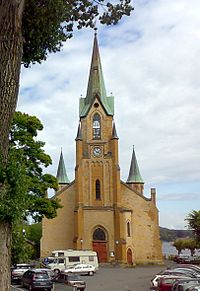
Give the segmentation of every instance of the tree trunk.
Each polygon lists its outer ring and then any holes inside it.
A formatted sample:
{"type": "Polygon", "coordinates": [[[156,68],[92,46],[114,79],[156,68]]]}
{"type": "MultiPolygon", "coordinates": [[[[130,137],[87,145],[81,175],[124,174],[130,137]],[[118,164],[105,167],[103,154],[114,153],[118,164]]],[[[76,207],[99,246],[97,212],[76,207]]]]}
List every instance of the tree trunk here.
{"type": "MultiPolygon", "coordinates": [[[[19,79],[22,56],[23,43],[21,29],[22,15],[24,4],[24,0],[0,0],[0,153],[3,157],[3,164],[6,166],[9,138],[8,140],[10,126],[14,112],[16,108],[19,86],[19,79]]],[[[10,264],[11,242],[11,221],[0,221],[0,290],[6,291],[10,290],[10,264]]],[[[1,180],[0,182],[0,207],[4,203],[2,194],[5,189],[1,180]]]]}
{"type": "Polygon", "coordinates": [[[6,157],[8,148],[8,138],[10,126],[14,112],[16,108],[19,86],[19,79],[22,54],[23,43],[22,39],[21,26],[22,13],[24,4],[24,0],[0,0],[0,149],[6,161],[6,157]]]}
{"type": "Polygon", "coordinates": [[[5,291],[10,290],[10,273],[11,255],[11,234],[12,236],[11,229],[9,223],[0,223],[0,290],[5,291]]]}

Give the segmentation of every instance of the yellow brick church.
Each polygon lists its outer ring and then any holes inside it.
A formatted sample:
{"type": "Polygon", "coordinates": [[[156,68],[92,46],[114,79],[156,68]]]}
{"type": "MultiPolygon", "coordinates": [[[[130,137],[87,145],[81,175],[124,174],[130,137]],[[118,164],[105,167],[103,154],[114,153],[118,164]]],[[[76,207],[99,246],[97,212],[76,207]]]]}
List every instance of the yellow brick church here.
{"type": "Polygon", "coordinates": [[[140,174],[134,148],[127,182],[120,181],[120,170],[118,158],[118,138],[114,120],[114,97],[106,95],[98,45],[96,33],[95,32],[92,58],[86,98],[80,98],[79,113],[80,118],[76,141],[76,155],[75,180],[70,183],[66,173],[62,152],[60,158],[57,174],[59,189],[55,196],[60,199],[63,208],[58,210],[58,216],[52,220],[44,219],[42,220],[41,258],[50,255],[52,250],[75,249],[91,249],[96,251],[100,262],[104,263],[115,262],[130,265],[144,263],[153,263],[158,264],[162,263],[162,256],[161,243],[159,235],[158,212],[156,205],[156,190],[152,187],[150,198],[146,198],[143,194],[144,183],[140,174]]]}

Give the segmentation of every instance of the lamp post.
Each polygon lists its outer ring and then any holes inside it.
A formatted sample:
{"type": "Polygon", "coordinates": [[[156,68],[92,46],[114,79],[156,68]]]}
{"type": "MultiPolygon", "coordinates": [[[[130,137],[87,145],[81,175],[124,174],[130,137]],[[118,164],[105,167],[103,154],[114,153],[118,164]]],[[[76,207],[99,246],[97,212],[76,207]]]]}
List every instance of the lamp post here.
{"type": "Polygon", "coordinates": [[[116,248],[116,255],[115,257],[116,261],[116,265],[118,262],[118,250],[119,240],[115,240],[116,248]]]}
{"type": "Polygon", "coordinates": [[[82,237],[80,240],[81,246],[81,251],[82,249],[83,241],[82,237]]]}

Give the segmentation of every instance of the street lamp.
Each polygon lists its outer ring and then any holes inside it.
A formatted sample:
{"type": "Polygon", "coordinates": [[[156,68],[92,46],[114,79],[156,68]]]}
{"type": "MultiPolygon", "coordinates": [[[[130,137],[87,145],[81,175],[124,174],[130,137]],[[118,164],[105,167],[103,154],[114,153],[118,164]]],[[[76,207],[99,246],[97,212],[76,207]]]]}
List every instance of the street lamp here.
{"type": "Polygon", "coordinates": [[[116,253],[115,260],[116,258],[116,263],[118,263],[118,249],[119,241],[117,240],[115,240],[116,248],[116,253]]]}
{"type": "Polygon", "coordinates": [[[82,249],[83,241],[82,237],[80,240],[81,245],[81,249],[82,249]]]}

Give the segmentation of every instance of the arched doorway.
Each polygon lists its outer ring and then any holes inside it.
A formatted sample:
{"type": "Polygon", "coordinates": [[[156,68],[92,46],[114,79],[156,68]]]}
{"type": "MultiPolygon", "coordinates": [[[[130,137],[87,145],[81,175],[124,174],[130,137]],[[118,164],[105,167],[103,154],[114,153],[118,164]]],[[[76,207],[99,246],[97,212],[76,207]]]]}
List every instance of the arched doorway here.
{"type": "Polygon", "coordinates": [[[93,250],[96,251],[98,256],[99,262],[107,262],[107,243],[106,234],[104,230],[100,227],[99,227],[95,229],[93,233],[93,250]]]}
{"type": "Polygon", "coordinates": [[[127,263],[132,265],[133,264],[132,251],[129,247],[127,250],[127,263]]]}

